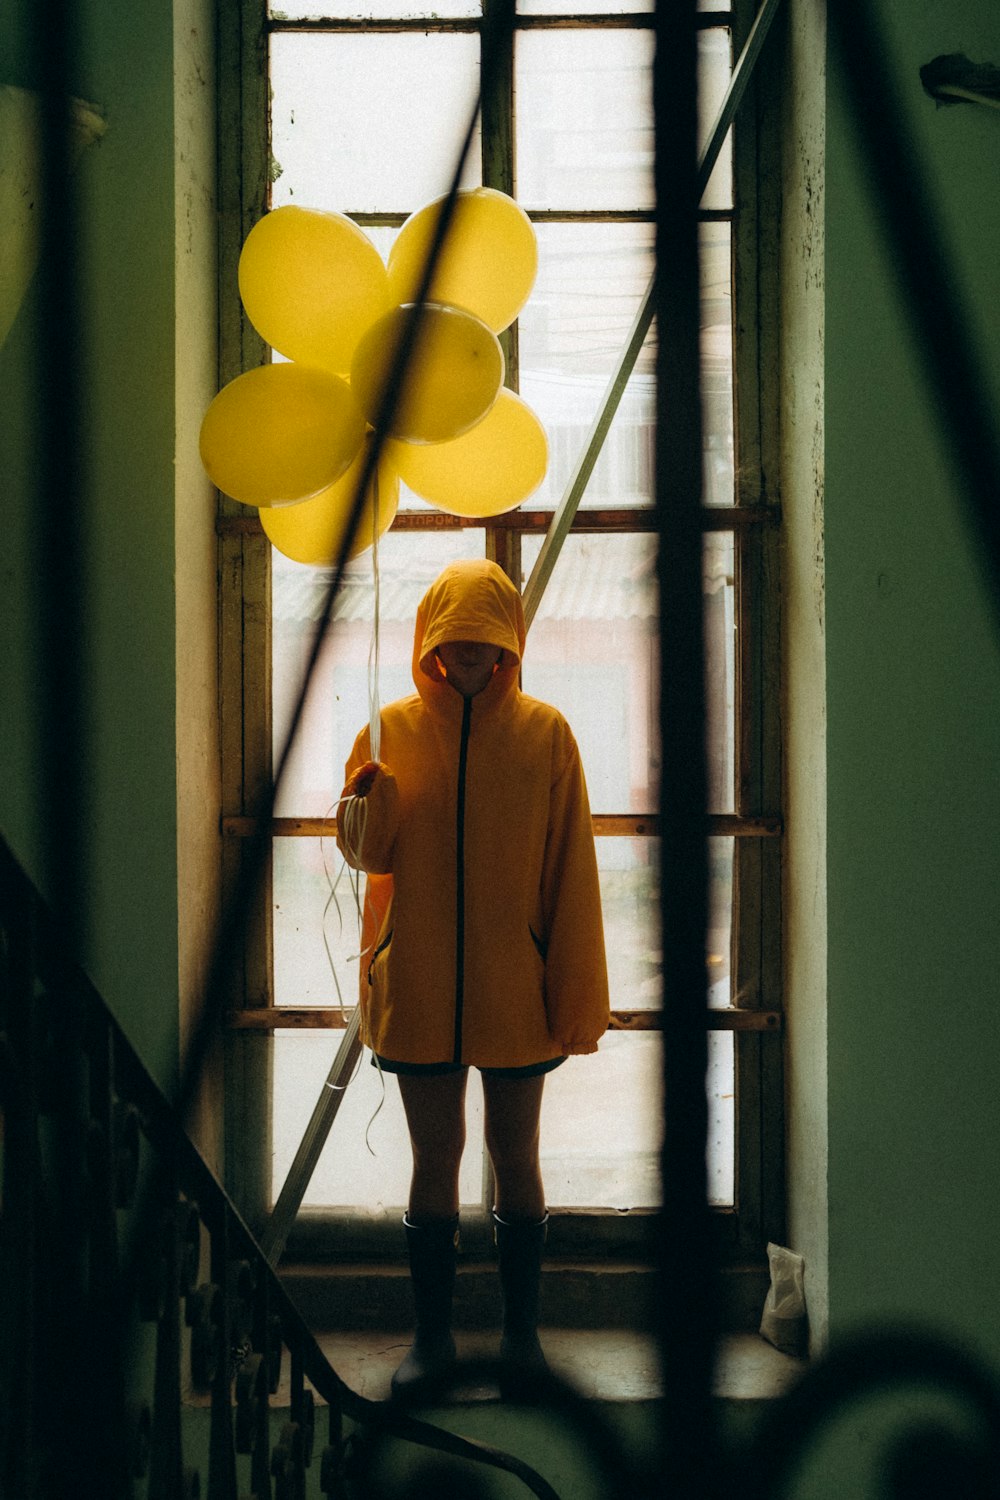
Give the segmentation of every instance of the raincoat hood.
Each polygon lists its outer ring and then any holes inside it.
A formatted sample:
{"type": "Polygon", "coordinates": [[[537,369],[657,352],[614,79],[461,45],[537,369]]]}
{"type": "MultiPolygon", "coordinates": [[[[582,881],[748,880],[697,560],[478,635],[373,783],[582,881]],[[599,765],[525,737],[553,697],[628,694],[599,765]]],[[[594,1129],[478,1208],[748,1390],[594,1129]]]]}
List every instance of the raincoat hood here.
{"type": "Polygon", "coordinates": [[[456,561],[445,568],[426,593],[417,610],[412,665],[414,683],[422,697],[433,696],[438,687],[450,692],[434,652],[443,643],[458,641],[486,642],[503,650],[489,694],[503,693],[515,687],[525,641],[525,626],[520,593],[498,565],[485,559],[456,561]]]}

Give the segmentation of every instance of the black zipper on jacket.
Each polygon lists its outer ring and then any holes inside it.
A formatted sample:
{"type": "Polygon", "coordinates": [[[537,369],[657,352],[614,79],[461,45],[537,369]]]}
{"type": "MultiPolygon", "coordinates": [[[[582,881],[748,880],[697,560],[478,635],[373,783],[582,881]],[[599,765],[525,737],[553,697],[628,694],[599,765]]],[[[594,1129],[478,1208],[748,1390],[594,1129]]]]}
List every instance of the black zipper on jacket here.
{"type": "Polygon", "coordinates": [[[472,698],[464,698],[459,755],[457,790],[456,861],[456,957],[454,1045],[453,1061],[458,1065],[462,1060],[462,1027],[464,996],[465,888],[465,842],[464,831],[467,759],[471,722],[472,698]]]}

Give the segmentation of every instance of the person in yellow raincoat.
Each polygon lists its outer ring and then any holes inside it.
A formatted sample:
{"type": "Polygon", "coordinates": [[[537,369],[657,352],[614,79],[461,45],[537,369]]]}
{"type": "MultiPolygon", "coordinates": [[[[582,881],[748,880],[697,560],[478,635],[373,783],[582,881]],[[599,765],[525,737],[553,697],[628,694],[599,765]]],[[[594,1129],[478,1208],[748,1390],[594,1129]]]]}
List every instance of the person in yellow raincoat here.
{"type": "Polygon", "coordinates": [[[372,761],[368,729],[357,736],[338,813],[338,841],[348,863],[367,872],[361,983],[362,1036],[384,1072],[397,1073],[414,1157],[405,1222],[416,1311],[415,1343],[393,1378],[393,1394],[404,1396],[455,1358],[450,1324],[458,1225],[458,1176],[465,1139],[464,1103],[468,1066],[482,1072],[486,1141],[496,1180],[495,1227],[504,1310],[501,1357],[517,1366],[544,1366],[537,1334],[538,1284],[547,1217],[539,1160],[539,1124],[544,1076],[571,1055],[595,1052],[610,1016],[596,856],[586,786],[576,740],[559,710],[521,692],[518,680],[526,633],[519,592],[496,564],[471,559],[449,565],[427,592],[417,611],[412,667],[417,692],[382,709],[380,762],[372,761]]]}

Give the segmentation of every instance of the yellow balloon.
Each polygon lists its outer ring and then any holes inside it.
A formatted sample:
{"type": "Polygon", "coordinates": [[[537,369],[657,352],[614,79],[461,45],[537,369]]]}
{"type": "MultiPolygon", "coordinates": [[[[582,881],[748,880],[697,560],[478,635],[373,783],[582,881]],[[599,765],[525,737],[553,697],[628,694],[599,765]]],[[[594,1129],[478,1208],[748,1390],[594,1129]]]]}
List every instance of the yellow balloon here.
{"type": "Polygon", "coordinates": [[[364,434],[364,421],[347,382],[329,372],[289,363],[260,366],[237,377],[216,395],[204,416],[200,436],[200,451],[203,465],[218,489],[249,506],[289,504],[318,493],[341,476],[358,453],[364,434]]]}
{"type": "MultiPolygon", "coordinates": [[[[336,560],[370,448],[370,434],[359,455],[349,469],[335,484],[314,497],[295,505],[260,509],[261,525],[273,545],[288,558],[301,563],[316,565],[330,565],[336,560]]],[[[383,455],[369,484],[357,531],[348,556],[355,557],[372,545],[376,536],[381,537],[395,519],[399,496],[399,479],[383,455]]]]}
{"type": "MultiPolygon", "coordinates": [[[[419,325],[408,364],[404,386],[390,425],[390,435],[414,443],[436,443],[450,440],[471,428],[485,416],[498,396],[504,373],[503,355],[496,335],[478,318],[458,308],[427,303],[421,312],[419,325]]],[[[403,305],[379,320],[361,339],[352,362],[351,385],[360,406],[371,423],[377,422],[387,381],[413,307],[403,305]]]]}
{"type": "MultiPolygon", "coordinates": [[[[535,281],[538,259],[536,233],[527,215],[513,199],[495,189],[482,187],[458,195],[448,232],[426,300],[450,304],[471,311],[496,332],[508,327],[525,303],[535,281]]],[[[415,301],[444,200],[438,199],[415,212],[404,223],[390,251],[388,263],[389,287],[394,303],[415,301]]]]}
{"type": "Polygon", "coordinates": [[[344,215],[286,204],[265,215],[248,234],[240,257],[238,275],[240,293],[250,321],[265,340],[285,357],[346,375],[358,340],[371,323],[391,307],[386,268],[376,248],[360,228],[344,215]]]}
{"type": "Polygon", "coordinates": [[[549,447],[541,422],[518,394],[504,388],[487,417],[470,431],[452,441],[427,447],[391,441],[387,445],[388,456],[404,482],[417,494],[441,510],[454,514],[480,518],[498,515],[517,507],[537,489],[546,474],[549,447]]]}

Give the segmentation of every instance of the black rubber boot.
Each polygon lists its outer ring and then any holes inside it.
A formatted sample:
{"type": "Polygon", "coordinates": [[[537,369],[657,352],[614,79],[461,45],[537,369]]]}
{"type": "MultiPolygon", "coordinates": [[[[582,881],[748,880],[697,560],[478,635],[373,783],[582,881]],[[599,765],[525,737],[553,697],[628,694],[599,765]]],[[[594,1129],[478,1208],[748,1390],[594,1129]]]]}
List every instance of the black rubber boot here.
{"type": "Polygon", "coordinates": [[[407,1240],[416,1325],[413,1345],[390,1381],[393,1399],[412,1400],[420,1394],[421,1385],[431,1376],[440,1374],[454,1362],[456,1352],[450,1329],[459,1232],[459,1217],[413,1226],[405,1216],[403,1222],[407,1240]]]}
{"type": "Polygon", "coordinates": [[[513,1368],[541,1373],[549,1369],[537,1335],[539,1293],[541,1265],[548,1224],[548,1214],[539,1222],[508,1222],[493,1214],[503,1306],[503,1318],[500,1357],[513,1368]]]}

